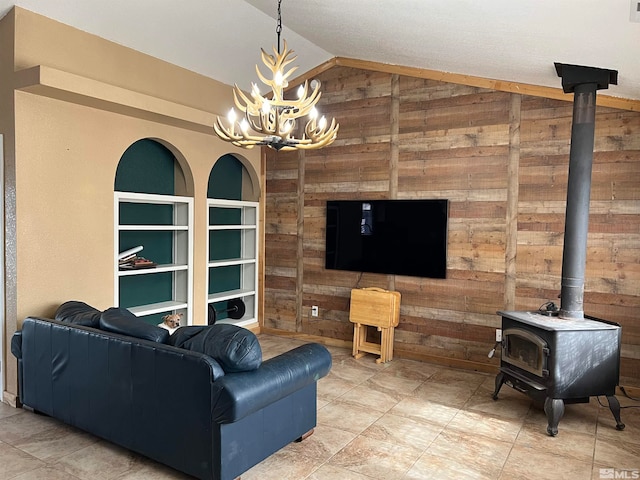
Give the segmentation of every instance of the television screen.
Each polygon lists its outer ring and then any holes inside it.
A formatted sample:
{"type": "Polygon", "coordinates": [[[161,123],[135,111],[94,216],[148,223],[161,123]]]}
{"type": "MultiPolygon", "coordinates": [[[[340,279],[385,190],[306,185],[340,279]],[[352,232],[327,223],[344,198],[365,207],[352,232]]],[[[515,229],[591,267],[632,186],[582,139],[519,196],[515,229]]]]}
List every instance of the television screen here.
{"type": "Polygon", "coordinates": [[[436,278],[446,278],[447,227],[448,221],[448,200],[436,199],[427,200],[366,200],[328,201],[326,212],[326,245],[325,268],[332,269],[436,278]]]}

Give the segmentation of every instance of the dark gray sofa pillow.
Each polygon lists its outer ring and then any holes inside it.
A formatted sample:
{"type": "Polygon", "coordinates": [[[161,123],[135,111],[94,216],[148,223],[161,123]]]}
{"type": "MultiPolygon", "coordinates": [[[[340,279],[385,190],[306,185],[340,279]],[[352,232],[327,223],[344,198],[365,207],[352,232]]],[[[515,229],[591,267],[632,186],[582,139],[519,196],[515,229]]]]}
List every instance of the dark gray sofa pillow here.
{"type": "Polygon", "coordinates": [[[170,336],[168,343],[174,346],[206,354],[215,359],[226,373],[249,371],[259,368],[262,362],[262,351],[257,338],[253,332],[244,328],[228,324],[216,324],[209,326],[191,326],[181,327],[170,336]]]}
{"type": "Polygon", "coordinates": [[[145,322],[126,309],[113,307],[104,311],[100,317],[100,328],[106,331],[135,337],[159,343],[166,343],[170,335],[167,330],[145,322]]]}
{"type": "Polygon", "coordinates": [[[99,328],[100,317],[102,312],[91,306],[83,302],[73,300],[75,301],[68,301],[60,305],[57,310],[54,317],[56,320],[89,327],[99,328]]]}

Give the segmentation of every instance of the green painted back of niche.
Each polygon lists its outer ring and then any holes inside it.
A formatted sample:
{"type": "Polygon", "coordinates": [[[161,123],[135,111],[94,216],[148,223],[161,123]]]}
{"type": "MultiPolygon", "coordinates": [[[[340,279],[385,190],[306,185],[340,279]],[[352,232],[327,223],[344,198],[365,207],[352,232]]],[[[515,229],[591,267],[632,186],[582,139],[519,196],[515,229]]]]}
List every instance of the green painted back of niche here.
{"type": "MultiPolygon", "coordinates": [[[[170,195],[175,195],[175,176],[176,160],[174,155],[164,146],[154,140],[144,139],[136,142],[127,149],[122,156],[117,169],[114,189],[118,191],[170,195]]],[[[121,278],[119,292],[120,296],[119,303],[121,307],[128,307],[171,300],[173,289],[172,274],[139,275],[121,278]]],[[[173,235],[169,232],[147,232],[125,231],[120,233],[119,244],[120,251],[141,245],[145,248],[139,254],[159,264],[173,263],[173,235]]],[[[129,203],[121,203],[119,212],[120,223],[132,225],[140,224],[169,225],[173,223],[173,207],[169,205],[156,205],[129,203]]],[[[143,319],[153,324],[160,322],[159,316],[148,316],[143,319]]]]}
{"type": "MultiPolygon", "coordinates": [[[[233,155],[226,155],[218,159],[211,171],[208,184],[207,197],[217,199],[242,200],[242,190],[243,166],[233,155]]],[[[210,231],[209,236],[209,261],[241,257],[241,236],[239,231],[210,231]]],[[[229,267],[210,269],[208,290],[209,294],[241,288],[241,266],[229,266],[229,267]]],[[[241,220],[241,210],[222,208],[212,208],[209,212],[209,224],[239,224],[241,220]]],[[[217,310],[226,308],[226,306],[215,304],[217,310]]],[[[226,318],[225,313],[218,318],[226,318]]]]}

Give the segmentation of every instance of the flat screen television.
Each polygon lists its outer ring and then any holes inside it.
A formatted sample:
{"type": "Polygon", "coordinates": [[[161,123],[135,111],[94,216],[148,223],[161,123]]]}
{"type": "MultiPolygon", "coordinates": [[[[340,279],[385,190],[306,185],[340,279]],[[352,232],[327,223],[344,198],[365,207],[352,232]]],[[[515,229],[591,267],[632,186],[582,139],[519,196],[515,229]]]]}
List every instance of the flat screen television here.
{"type": "Polygon", "coordinates": [[[446,278],[448,207],[448,199],[423,199],[421,200],[335,200],[327,201],[326,210],[326,237],[325,268],[332,269],[435,278],[446,278]]]}

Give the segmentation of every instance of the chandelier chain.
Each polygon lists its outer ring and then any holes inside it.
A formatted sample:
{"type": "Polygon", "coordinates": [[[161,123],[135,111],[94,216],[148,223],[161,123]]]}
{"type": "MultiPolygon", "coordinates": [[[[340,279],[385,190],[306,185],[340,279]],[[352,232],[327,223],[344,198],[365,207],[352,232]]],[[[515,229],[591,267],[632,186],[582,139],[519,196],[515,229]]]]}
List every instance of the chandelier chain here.
{"type": "Polygon", "coordinates": [[[276,30],[277,36],[277,40],[278,54],[280,54],[281,41],[280,40],[282,29],[281,7],[281,1],[283,0],[278,0],[278,7],[277,14],[278,14],[276,30]]]}

